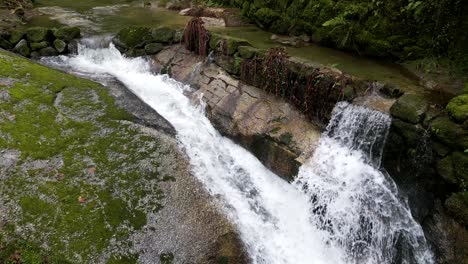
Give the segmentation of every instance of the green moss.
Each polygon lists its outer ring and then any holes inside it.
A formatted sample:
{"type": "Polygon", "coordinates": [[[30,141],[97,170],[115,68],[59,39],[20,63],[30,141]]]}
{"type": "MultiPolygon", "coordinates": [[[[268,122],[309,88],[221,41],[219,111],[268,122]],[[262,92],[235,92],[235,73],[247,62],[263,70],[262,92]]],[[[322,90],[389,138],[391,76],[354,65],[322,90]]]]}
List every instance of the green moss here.
{"type": "Polygon", "coordinates": [[[447,117],[437,117],[431,124],[431,133],[439,140],[444,143],[463,151],[468,148],[468,131],[467,131],[452,121],[447,117]]]}
{"type": "Polygon", "coordinates": [[[390,111],[393,116],[405,121],[415,124],[420,122],[423,115],[426,112],[428,104],[426,100],[421,96],[416,95],[412,94],[405,94],[397,100],[397,102],[391,107],[390,111]]]}
{"type": "Polygon", "coordinates": [[[447,110],[450,114],[456,121],[461,123],[468,119],[468,94],[464,95],[458,96],[452,99],[449,103],[446,108],[447,110]]]}
{"type": "Polygon", "coordinates": [[[28,28],[26,32],[26,36],[29,42],[40,42],[45,40],[49,40],[52,35],[53,35],[51,31],[49,29],[42,27],[31,27],[33,28],[28,28]]]}
{"type": "Polygon", "coordinates": [[[174,257],[173,253],[164,253],[160,254],[160,260],[161,264],[170,264],[174,263],[174,257]]]}
{"type": "Polygon", "coordinates": [[[174,40],[175,30],[168,27],[159,27],[151,30],[151,35],[153,39],[153,41],[160,43],[169,43],[173,41],[174,40]]]}
{"type": "Polygon", "coordinates": [[[74,39],[79,38],[81,35],[81,31],[79,27],[71,27],[65,26],[67,27],[62,27],[58,29],[54,32],[55,37],[58,39],[65,41],[70,41],[74,39]]]}
{"type": "MultiPolygon", "coordinates": [[[[144,135],[122,121],[133,117],[115,105],[114,101],[105,88],[98,84],[53,70],[0,50],[0,77],[9,77],[18,80],[8,89],[11,99],[0,104],[0,113],[11,113],[15,118],[0,120],[0,150],[9,149],[20,151],[19,166],[0,178],[0,195],[21,209],[17,212],[9,212],[8,217],[15,220],[0,230],[0,241],[2,249],[6,247],[7,251],[0,250],[0,264],[17,250],[21,251],[26,263],[40,263],[46,256],[50,263],[96,263],[98,258],[112,246],[111,241],[115,240],[131,247],[129,236],[146,225],[148,212],[156,213],[162,206],[160,200],[165,197],[156,183],[173,179],[167,175],[161,175],[156,168],[160,166],[158,156],[164,155],[156,138],[144,135]],[[90,163],[94,169],[89,171],[90,163]],[[48,245],[46,249],[39,245],[48,245]],[[53,160],[61,161],[54,164],[53,160]]],[[[137,258],[128,251],[119,251],[120,255],[110,259],[108,263],[135,263],[137,258]]]]}
{"type": "Polygon", "coordinates": [[[151,33],[151,29],[147,27],[133,26],[132,27],[128,27],[121,30],[119,32],[114,39],[114,43],[127,49],[134,48],[144,47],[145,44],[151,42],[152,38],[151,33]]]}

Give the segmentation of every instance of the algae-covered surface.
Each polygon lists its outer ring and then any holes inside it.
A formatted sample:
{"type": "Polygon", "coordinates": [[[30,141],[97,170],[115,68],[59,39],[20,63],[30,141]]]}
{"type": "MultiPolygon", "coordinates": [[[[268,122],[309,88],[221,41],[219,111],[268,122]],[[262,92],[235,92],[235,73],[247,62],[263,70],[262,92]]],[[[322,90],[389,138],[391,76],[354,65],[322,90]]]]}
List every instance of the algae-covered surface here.
{"type": "Polygon", "coordinates": [[[64,24],[74,26],[80,26],[84,32],[89,34],[116,33],[121,29],[130,25],[135,25],[153,27],[157,26],[184,27],[186,23],[190,18],[183,16],[179,16],[177,11],[171,11],[164,8],[158,8],[157,6],[147,7],[143,7],[143,1],[115,0],[85,1],[73,1],[41,0],[36,2],[35,6],[42,15],[34,17],[27,22],[26,27],[34,26],[57,27],[64,24]]]}
{"type": "MultiPolygon", "coordinates": [[[[410,74],[402,67],[396,64],[388,63],[359,56],[333,49],[320,46],[311,43],[303,47],[298,47],[284,46],[290,55],[320,64],[335,67],[348,74],[368,80],[374,80],[379,82],[392,84],[400,86],[404,90],[417,90],[422,88],[418,86],[418,80],[410,74]]],[[[233,27],[231,28],[211,28],[212,31],[234,37],[246,39],[255,47],[263,49],[267,49],[283,45],[270,40],[272,33],[264,31],[257,27],[233,27]]]]}
{"type": "Polygon", "coordinates": [[[164,195],[158,185],[162,182],[173,181],[179,167],[173,164],[180,158],[175,143],[167,136],[156,131],[150,133],[131,122],[133,117],[123,110],[115,106],[114,101],[105,88],[98,84],[53,70],[0,50],[0,263],[9,263],[18,259],[23,263],[135,263],[138,256],[133,248],[131,236],[145,228],[149,215],[155,215],[161,208],[164,195]]]}

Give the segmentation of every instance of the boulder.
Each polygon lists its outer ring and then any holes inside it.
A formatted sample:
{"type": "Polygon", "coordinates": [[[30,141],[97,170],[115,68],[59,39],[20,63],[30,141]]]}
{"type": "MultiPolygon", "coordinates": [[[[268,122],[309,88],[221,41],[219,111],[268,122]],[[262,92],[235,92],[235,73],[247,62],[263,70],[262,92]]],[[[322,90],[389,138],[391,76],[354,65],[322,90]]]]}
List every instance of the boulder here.
{"type": "Polygon", "coordinates": [[[126,52],[125,51],[125,56],[130,57],[136,57],[145,56],[146,54],[145,49],[131,49],[126,52]]]}
{"type": "Polygon", "coordinates": [[[444,158],[445,159],[438,160],[436,166],[438,174],[442,176],[444,180],[452,184],[457,184],[457,180],[455,176],[453,165],[452,156],[448,156],[444,158]]]}
{"type": "Polygon", "coordinates": [[[452,99],[449,103],[446,108],[449,113],[453,119],[454,118],[457,122],[463,123],[466,120],[468,119],[468,94],[458,96],[452,99]]]}
{"type": "Polygon", "coordinates": [[[256,55],[259,51],[258,49],[250,46],[240,46],[239,45],[238,50],[240,57],[244,58],[245,59],[250,59],[256,55]]]}
{"type": "Polygon", "coordinates": [[[216,64],[225,70],[229,73],[238,76],[240,73],[240,68],[241,58],[223,55],[218,55],[220,56],[216,56],[214,60],[216,64]]]}
{"type": "Polygon", "coordinates": [[[155,54],[159,52],[163,49],[164,46],[160,43],[152,43],[145,45],[145,48],[144,48],[147,55],[151,55],[155,54]]]}
{"type": "Polygon", "coordinates": [[[170,43],[174,40],[175,30],[168,27],[159,27],[151,30],[151,36],[154,42],[165,43],[170,43]]]}
{"type": "Polygon", "coordinates": [[[11,49],[13,46],[9,41],[2,37],[0,37],[0,48],[7,49],[11,49]]]}
{"type": "Polygon", "coordinates": [[[243,46],[253,46],[246,40],[242,39],[233,37],[225,36],[215,33],[211,33],[210,40],[209,44],[211,49],[220,51],[221,52],[225,55],[231,56],[237,52],[238,51],[238,47],[243,46]]]}
{"type": "Polygon", "coordinates": [[[46,47],[40,50],[39,51],[40,56],[56,56],[58,55],[58,51],[56,50],[52,47],[46,47]]]}
{"type": "Polygon", "coordinates": [[[10,32],[10,36],[9,41],[14,45],[16,45],[20,40],[24,38],[25,34],[23,31],[15,30],[14,30],[10,32]]]}
{"type": "Polygon", "coordinates": [[[40,42],[36,42],[30,43],[30,46],[33,51],[35,51],[48,47],[48,45],[49,45],[47,41],[44,41],[40,42]]]}
{"type": "Polygon", "coordinates": [[[130,26],[119,31],[115,38],[114,36],[113,42],[116,46],[124,49],[141,48],[152,41],[151,29],[147,27],[135,26],[130,26]]]}
{"type": "Polygon", "coordinates": [[[408,146],[414,147],[418,145],[421,141],[421,137],[422,139],[425,132],[425,131],[420,125],[416,125],[402,121],[398,119],[394,119],[392,122],[392,128],[396,130],[403,138],[408,146]]]}
{"type": "Polygon", "coordinates": [[[71,54],[78,54],[78,41],[74,40],[73,40],[69,42],[67,46],[68,52],[71,54]]]}
{"type": "Polygon", "coordinates": [[[34,27],[27,29],[26,34],[28,41],[33,42],[40,42],[45,41],[50,39],[53,35],[52,31],[46,28],[42,27],[34,27]]]}
{"type": "Polygon", "coordinates": [[[457,193],[453,194],[446,200],[445,205],[449,213],[457,220],[462,224],[466,226],[468,225],[468,192],[459,192],[461,193],[457,193]]]}
{"type": "Polygon", "coordinates": [[[66,50],[67,46],[66,42],[60,39],[56,39],[53,43],[53,45],[55,48],[59,53],[63,53],[66,50]]]}
{"type": "Polygon", "coordinates": [[[426,99],[421,96],[412,94],[405,94],[399,98],[391,108],[390,111],[393,116],[400,119],[411,123],[416,124],[420,122],[424,114],[427,110],[428,104],[426,99]]]}
{"type": "Polygon", "coordinates": [[[62,27],[57,30],[56,30],[54,34],[56,38],[62,40],[67,41],[67,42],[80,37],[81,36],[81,32],[79,27],[73,27],[65,26],[67,27],[62,27]]]}
{"type": "Polygon", "coordinates": [[[435,118],[431,125],[431,132],[437,139],[446,144],[452,147],[457,148],[462,151],[468,149],[468,131],[464,129],[459,125],[455,123],[445,116],[435,118]]]}
{"type": "Polygon", "coordinates": [[[23,56],[27,57],[29,56],[31,51],[26,40],[24,39],[23,39],[17,43],[13,50],[17,53],[23,56]]]}

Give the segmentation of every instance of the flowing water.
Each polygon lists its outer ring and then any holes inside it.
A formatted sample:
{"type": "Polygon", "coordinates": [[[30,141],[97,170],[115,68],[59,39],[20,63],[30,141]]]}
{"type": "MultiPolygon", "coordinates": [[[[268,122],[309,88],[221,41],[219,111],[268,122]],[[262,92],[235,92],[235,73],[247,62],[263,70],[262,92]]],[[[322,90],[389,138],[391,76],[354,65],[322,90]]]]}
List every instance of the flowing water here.
{"type": "Polygon", "coordinates": [[[383,145],[390,120],[386,115],[342,103],[338,104],[334,111],[333,118],[314,155],[301,169],[296,182],[289,184],[267,169],[249,152],[219,134],[204,114],[204,107],[202,99],[195,103],[185,95],[193,92],[190,87],[177,82],[164,75],[153,74],[147,61],[142,58],[125,58],[112,45],[104,48],[92,47],[83,45],[76,56],[48,59],[46,63],[59,67],[66,67],[76,73],[92,77],[111,77],[116,78],[163,116],[175,127],[180,145],[190,158],[193,173],[219,203],[228,217],[236,226],[253,263],[278,264],[295,263],[334,264],[351,263],[433,263],[431,254],[427,247],[421,227],[414,221],[405,203],[398,197],[396,188],[392,181],[378,169],[383,145]]]}

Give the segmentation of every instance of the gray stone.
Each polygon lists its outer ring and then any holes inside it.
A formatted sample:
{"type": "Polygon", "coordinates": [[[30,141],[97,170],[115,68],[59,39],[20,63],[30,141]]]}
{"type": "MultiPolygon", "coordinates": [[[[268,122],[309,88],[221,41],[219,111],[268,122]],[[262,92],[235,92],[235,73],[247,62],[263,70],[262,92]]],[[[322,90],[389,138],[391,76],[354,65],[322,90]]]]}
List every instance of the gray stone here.
{"type": "Polygon", "coordinates": [[[31,51],[26,40],[22,39],[14,48],[14,51],[18,53],[23,56],[27,57],[29,56],[31,51]]]}
{"type": "Polygon", "coordinates": [[[57,39],[53,42],[53,44],[55,48],[59,53],[62,53],[66,50],[67,46],[67,45],[63,40],[57,39]]]}

